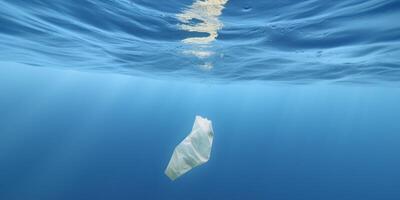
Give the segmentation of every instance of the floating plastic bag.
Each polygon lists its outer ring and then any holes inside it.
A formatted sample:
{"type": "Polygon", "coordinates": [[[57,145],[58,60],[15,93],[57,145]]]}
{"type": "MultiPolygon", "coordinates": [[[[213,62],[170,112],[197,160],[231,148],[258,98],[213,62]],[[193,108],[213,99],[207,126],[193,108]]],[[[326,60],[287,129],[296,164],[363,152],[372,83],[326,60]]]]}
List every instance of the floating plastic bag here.
{"type": "Polygon", "coordinates": [[[172,180],[174,180],[187,172],[193,168],[202,164],[209,160],[213,139],[213,135],[212,122],[208,119],[196,116],[194,124],[191,133],[176,147],[165,171],[165,174],[172,180]]]}

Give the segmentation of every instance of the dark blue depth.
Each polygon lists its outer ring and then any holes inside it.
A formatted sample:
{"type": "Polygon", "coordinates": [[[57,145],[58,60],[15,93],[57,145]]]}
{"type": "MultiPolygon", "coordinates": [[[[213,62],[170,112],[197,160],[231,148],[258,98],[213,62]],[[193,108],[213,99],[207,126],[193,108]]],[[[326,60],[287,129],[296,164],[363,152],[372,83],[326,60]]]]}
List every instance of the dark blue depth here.
{"type": "Polygon", "coordinates": [[[92,74],[16,66],[10,66],[1,68],[0,91],[0,199],[14,200],[27,199],[53,200],[88,199],[200,199],[330,199],[397,200],[400,196],[400,159],[398,155],[400,148],[400,107],[398,103],[400,92],[397,88],[383,87],[338,85],[270,86],[263,84],[241,84],[219,85],[161,81],[106,74],[92,74]],[[174,147],[189,133],[196,113],[212,119],[215,133],[213,151],[209,162],[172,183],[163,173],[174,147]]]}

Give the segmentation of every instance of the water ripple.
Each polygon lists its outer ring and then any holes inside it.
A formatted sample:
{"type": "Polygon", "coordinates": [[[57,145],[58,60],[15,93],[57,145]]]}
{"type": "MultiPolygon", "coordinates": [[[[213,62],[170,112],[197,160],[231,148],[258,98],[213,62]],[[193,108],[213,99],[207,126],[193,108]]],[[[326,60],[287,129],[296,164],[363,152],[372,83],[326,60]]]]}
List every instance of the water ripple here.
{"type": "Polygon", "coordinates": [[[171,0],[161,1],[139,0],[72,0],[68,1],[56,0],[2,0],[0,6],[0,61],[21,63],[33,66],[68,68],[164,78],[203,79],[222,81],[254,80],[283,81],[291,83],[328,81],[333,82],[400,82],[400,22],[400,0],[358,0],[348,1],[342,0],[329,2],[317,0],[252,1],[202,0],[171,0]],[[207,39],[203,44],[181,41],[191,41],[197,38],[207,39]]]}

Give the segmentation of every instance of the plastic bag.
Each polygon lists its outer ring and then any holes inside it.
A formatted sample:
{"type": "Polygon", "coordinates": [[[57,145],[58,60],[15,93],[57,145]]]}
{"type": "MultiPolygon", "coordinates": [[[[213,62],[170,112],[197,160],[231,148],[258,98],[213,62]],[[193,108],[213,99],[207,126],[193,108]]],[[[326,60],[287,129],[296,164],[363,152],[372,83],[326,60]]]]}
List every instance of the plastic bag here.
{"type": "Polygon", "coordinates": [[[212,146],[214,132],[213,134],[212,122],[206,118],[203,118],[199,116],[196,116],[194,124],[191,133],[176,147],[165,171],[165,173],[172,181],[189,171],[193,168],[202,164],[203,164],[209,160],[212,146]]]}

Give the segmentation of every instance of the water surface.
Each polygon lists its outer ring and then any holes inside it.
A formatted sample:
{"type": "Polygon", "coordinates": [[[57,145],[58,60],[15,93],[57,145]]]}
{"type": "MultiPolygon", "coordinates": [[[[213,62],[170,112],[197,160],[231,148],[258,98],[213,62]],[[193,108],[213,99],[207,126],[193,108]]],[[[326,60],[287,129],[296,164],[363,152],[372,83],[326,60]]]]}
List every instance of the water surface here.
{"type": "Polygon", "coordinates": [[[81,70],[89,70],[162,78],[212,80],[226,82],[241,80],[257,80],[280,81],[293,83],[334,82],[350,82],[375,83],[398,82],[400,78],[400,24],[396,22],[400,17],[400,2],[396,0],[340,0],[332,2],[317,0],[284,0],[280,1],[230,0],[166,0],[162,1],[142,0],[34,0],[30,1],[18,0],[1,0],[0,8],[0,60],[27,64],[32,66],[49,67],[58,67],[81,70]]]}

